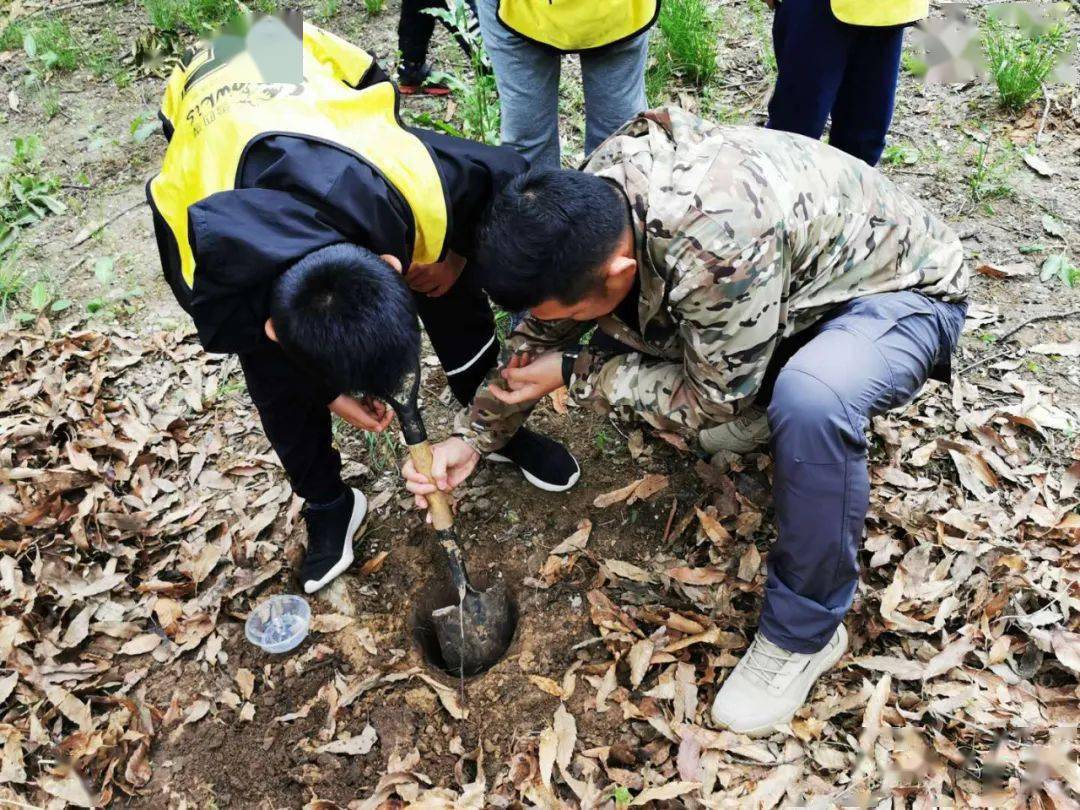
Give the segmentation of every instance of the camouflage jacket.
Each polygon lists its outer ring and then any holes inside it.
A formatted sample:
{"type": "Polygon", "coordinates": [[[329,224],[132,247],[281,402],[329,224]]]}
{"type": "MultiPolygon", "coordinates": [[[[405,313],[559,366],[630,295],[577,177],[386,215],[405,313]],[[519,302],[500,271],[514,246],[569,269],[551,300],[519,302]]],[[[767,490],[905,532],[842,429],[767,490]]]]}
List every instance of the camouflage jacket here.
{"type": "MultiPolygon", "coordinates": [[[[656,428],[688,434],[732,418],[753,400],[778,341],[815,323],[838,304],[868,294],[911,289],[948,300],[962,300],[968,279],[959,239],[947,225],[876,170],[828,145],[796,135],[758,128],[715,125],[674,107],[644,112],[603,143],[588,159],[582,170],[614,180],[625,191],[631,204],[638,248],[640,334],[610,315],[594,325],[638,351],[611,356],[586,347],[576,362],[569,394],[579,403],[626,418],[638,417],[656,428]]],[[[515,432],[535,403],[507,407],[486,392],[486,384],[457,421],[455,432],[483,453],[499,448],[515,432]]],[[[540,321],[528,316],[511,334],[505,353],[559,349],[575,344],[593,324],[568,321],[540,321]]]]}

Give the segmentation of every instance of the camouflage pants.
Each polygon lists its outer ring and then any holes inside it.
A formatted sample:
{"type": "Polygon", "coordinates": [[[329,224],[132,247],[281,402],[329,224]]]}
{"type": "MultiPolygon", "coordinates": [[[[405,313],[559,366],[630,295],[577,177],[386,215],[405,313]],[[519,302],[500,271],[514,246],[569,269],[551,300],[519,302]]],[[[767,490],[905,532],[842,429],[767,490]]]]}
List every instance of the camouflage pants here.
{"type": "Polygon", "coordinates": [[[869,504],[868,429],[870,417],[910,402],[935,370],[941,370],[955,348],[963,323],[966,304],[949,304],[912,291],[867,296],[847,303],[816,330],[816,335],[787,362],[779,373],[768,409],[775,472],[773,488],[779,535],[768,559],[767,590],[759,629],[771,641],[790,651],[809,653],[823,648],[851,606],[858,579],[857,555],[869,504]]]}

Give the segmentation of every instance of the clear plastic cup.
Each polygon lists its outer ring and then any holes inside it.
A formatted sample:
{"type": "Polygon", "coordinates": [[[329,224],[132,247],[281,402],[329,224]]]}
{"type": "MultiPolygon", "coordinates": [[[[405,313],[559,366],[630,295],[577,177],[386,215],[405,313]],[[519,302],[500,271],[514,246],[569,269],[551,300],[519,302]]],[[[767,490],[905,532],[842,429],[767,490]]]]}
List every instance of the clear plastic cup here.
{"type": "Polygon", "coordinates": [[[245,635],[247,640],[268,653],[282,653],[292,650],[300,644],[308,633],[312,613],[308,604],[301,596],[278,594],[266,599],[253,609],[245,623],[245,635]]]}

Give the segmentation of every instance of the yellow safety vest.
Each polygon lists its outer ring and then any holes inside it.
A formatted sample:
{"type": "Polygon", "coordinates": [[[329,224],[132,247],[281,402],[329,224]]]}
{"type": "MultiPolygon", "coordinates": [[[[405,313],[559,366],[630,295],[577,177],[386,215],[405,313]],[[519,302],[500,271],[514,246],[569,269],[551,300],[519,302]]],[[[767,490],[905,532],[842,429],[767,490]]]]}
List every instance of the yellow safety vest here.
{"type": "Polygon", "coordinates": [[[499,21],[509,30],[535,43],[568,53],[595,50],[632,38],[651,27],[659,16],[660,0],[499,0],[497,14],[499,21]]]}
{"type": "Polygon", "coordinates": [[[448,209],[440,173],[427,147],[414,135],[405,130],[397,117],[397,87],[385,80],[358,89],[374,62],[370,54],[315,26],[303,26],[303,82],[299,85],[263,83],[257,64],[244,52],[215,67],[212,48],[201,50],[171,75],[162,103],[162,114],[173,131],[160,173],[150,183],[151,202],[174,235],[180,253],[182,275],[189,288],[193,286],[197,267],[188,239],[188,207],[214,194],[234,188],[246,150],[259,139],[273,135],[294,135],[322,141],[347,150],[375,169],[402,197],[411,210],[414,223],[413,262],[431,263],[442,259],[446,237],[448,209]]]}
{"type": "Polygon", "coordinates": [[[835,17],[842,22],[854,25],[880,27],[908,24],[927,17],[929,10],[929,0],[831,0],[831,8],[835,17]]]}

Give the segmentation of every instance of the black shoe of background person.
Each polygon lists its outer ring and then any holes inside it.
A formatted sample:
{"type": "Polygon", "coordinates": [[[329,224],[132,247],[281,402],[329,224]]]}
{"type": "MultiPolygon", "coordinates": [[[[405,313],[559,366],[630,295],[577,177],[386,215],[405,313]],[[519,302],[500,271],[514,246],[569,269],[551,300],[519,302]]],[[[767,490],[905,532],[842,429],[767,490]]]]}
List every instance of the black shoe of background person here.
{"type": "Polygon", "coordinates": [[[398,69],[397,80],[398,88],[401,94],[406,95],[423,94],[433,96],[444,96],[450,94],[450,88],[443,83],[430,81],[432,71],[429,65],[421,63],[402,62],[398,69]]]}
{"type": "Polygon", "coordinates": [[[303,511],[308,533],[308,543],[300,569],[300,581],[305,593],[310,594],[321,589],[350,567],[354,560],[353,539],[364,520],[367,510],[367,500],[363,493],[355,489],[348,489],[335,500],[325,505],[307,505],[303,511]]]}
{"type": "Polygon", "coordinates": [[[487,459],[496,463],[511,463],[517,466],[527,480],[536,487],[549,492],[561,492],[570,489],[580,477],[580,468],[575,458],[564,445],[552,439],[521,427],[507,444],[497,452],[488,455],[487,459]]]}

